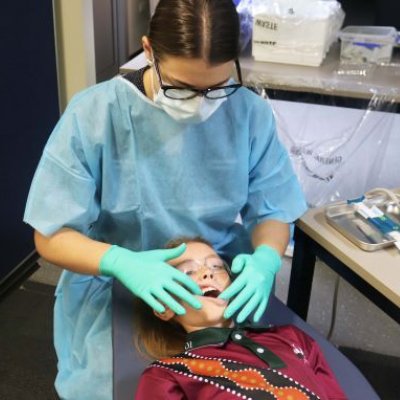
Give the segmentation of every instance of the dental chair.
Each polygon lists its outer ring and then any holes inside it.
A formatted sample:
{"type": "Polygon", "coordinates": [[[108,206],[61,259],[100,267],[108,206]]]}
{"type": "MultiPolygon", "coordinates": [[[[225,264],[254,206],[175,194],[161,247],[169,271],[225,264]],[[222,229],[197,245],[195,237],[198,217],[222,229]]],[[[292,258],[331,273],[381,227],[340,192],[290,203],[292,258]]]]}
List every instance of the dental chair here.
{"type": "MultiPolygon", "coordinates": [[[[135,350],[133,343],[133,299],[131,293],[115,280],[113,288],[113,298],[112,302],[113,312],[112,328],[113,332],[113,400],[133,400],[140,375],[149,362],[141,358],[135,350]]],[[[273,295],[271,295],[267,309],[261,323],[279,325],[293,324],[307,333],[317,341],[337,379],[349,400],[379,400],[378,396],[368,382],[356,367],[335,347],[313,328],[299,317],[278,299],[273,295]]]]}

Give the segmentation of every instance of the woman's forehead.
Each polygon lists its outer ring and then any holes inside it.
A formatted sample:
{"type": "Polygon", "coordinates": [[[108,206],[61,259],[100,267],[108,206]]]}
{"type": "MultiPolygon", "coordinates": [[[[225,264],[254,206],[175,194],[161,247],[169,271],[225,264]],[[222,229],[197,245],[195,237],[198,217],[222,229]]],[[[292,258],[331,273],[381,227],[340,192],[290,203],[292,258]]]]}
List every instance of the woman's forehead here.
{"type": "Polygon", "coordinates": [[[231,76],[234,65],[234,61],[215,65],[210,65],[202,59],[189,59],[181,57],[172,56],[168,56],[162,59],[159,64],[163,75],[175,84],[180,84],[198,88],[201,89],[223,84],[231,76]]]}

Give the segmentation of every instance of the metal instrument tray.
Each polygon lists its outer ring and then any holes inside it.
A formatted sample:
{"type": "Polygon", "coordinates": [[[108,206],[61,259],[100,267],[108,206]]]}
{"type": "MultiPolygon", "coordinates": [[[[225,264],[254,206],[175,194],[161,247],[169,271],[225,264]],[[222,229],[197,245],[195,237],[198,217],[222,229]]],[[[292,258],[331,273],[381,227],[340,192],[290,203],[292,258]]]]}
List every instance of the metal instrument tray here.
{"type": "MultiPolygon", "coordinates": [[[[339,202],[326,207],[325,212],[325,217],[327,222],[358,247],[366,251],[374,251],[391,246],[396,241],[382,234],[379,230],[357,213],[354,205],[346,202],[339,202]]],[[[382,198],[370,198],[367,203],[374,204],[384,212],[388,216],[400,224],[400,212],[399,208],[388,201],[382,201],[382,198]]]]}

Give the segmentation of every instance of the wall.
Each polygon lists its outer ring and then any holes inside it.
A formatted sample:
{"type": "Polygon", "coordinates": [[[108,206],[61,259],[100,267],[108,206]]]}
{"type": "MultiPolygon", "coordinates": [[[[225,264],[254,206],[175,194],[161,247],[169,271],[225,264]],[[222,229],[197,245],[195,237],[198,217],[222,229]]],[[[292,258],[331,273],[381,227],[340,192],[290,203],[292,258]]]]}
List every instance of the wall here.
{"type": "Polygon", "coordinates": [[[150,4],[150,11],[151,15],[153,14],[157,5],[159,1],[160,0],[149,0],[150,4]]]}
{"type": "Polygon", "coordinates": [[[55,54],[53,20],[52,0],[41,1],[40,5],[28,0],[21,0],[16,2],[2,2],[0,14],[0,53],[2,57],[0,65],[0,118],[1,122],[0,137],[1,142],[0,147],[0,218],[1,222],[0,235],[2,254],[0,266],[0,275],[1,291],[20,278],[32,263],[25,258],[34,251],[32,229],[22,222],[26,201],[33,175],[46,141],[59,116],[58,103],[56,58],[55,54]]]}
{"type": "Polygon", "coordinates": [[[96,83],[96,75],[94,49],[93,13],[92,0],[54,0],[56,41],[57,45],[58,68],[60,95],[60,109],[64,110],[68,102],[75,93],[87,87],[96,83]]]}

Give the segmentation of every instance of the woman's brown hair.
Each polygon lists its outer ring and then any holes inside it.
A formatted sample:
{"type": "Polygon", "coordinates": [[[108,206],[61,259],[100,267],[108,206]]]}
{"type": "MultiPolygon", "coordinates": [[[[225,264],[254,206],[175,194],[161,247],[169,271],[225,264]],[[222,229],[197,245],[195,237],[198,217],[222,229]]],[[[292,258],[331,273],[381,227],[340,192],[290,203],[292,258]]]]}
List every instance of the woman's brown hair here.
{"type": "Polygon", "coordinates": [[[151,21],[148,36],[156,59],[162,59],[164,55],[178,56],[189,58],[201,58],[212,65],[226,62],[237,59],[239,55],[239,35],[240,31],[239,18],[232,0],[160,0],[151,21]]]}
{"type": "MultiPolygon", "coordinates": [[[[171,356],[183,352],[185,343],[186,333],[184,329],[177,323],[173,321],[163,321],[154,315],[152,308],[139,298],[135,298],[134,303],[134,344],[137,350],[143,357],[151,359],[158,359],[171,356]]],[[[198,242],[206,244],[212,248],[212,244],[200,237],[183,237],[169,241],[164,248],[173,248],[178,246],[183,243],[198,242]]]]}

